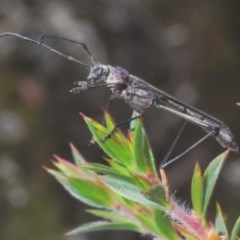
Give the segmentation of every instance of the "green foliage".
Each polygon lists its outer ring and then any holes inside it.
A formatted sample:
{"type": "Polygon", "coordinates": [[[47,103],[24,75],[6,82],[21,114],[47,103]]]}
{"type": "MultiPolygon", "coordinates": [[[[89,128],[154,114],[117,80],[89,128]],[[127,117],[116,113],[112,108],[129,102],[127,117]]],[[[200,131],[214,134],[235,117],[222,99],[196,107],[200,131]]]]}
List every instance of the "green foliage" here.
{"type": "MultiPolygon", "coordinates": [[[[164,239],[175,240],[185,238],[190,240],[220,240],[224,236],[228,239],[228,234],[223,215],[218,205],[215,226],[208,222],[206,218],[208,205],[219,174],[227,155],[227,151],[220,155],[211,162],[203,174],[198,164],[196,165],[192,180],[191,191],[193,210],[189,211],[174,198],[169,193],[167,179],[163,170],[160,171],[160,177],[155,166],[153,154],[144,129],[141,120],[134,121],[134,131],[130,131],[126,137],[118,128],[111,138],[106,140],[106,135],[114,128],[115,124],[109,114],[105,111],[106,127],[83,115],[85,121],[93,135],[95,140],[106,154],[105,160],[107,164],[88,163],[71,143],[72,154],[74,161],[74,165],[56,156],[54,164],[58,170],[48,170],[63,186],[70,194],[80,201],[92,207],[88,212],[105,220],[103,221],[92,222],[80,226],[68,233],[70,235],[102,230],[113,230],[120,229],[136,231],[142,234],[149,234],[158,238],[164,239]]],[[[240,220],[238,219],[232,231],[230,240],[236,240],[240,225],[240,220]]]]}
{"type": "Polygon", "coordinates": [[[215,222],[216,229],[218,234],[220,234],[226,236],[228,239],[229,237],[229,236],[225,221],[225,219],[222,212],[221,208],[219,204],[217,204],[217,212],[215,222]]]}
{"type": "Polygon", "coordinates": [[[227,156],[228,152],[229,151],[226,151],[218,156],[210,163],[205,171],[203,176],[200,168],[198,164],[196,164],[195,170],[193,175],[191,189],[191,194],[192,198],[193,208],[198,215],[204,219],[205,219],[208,205],[213,192],[214,187],[216,183],[218,176],[219,178],[220,171],[227,156]]]}
{"type": "Polygon", "coordinates": [[[129,230],[136,231],[136,232],[140,230],[137,225],[132,222],[126,222],[128,221],[122,222],[117,222],[100,221],[96,221],[98,222],[93,222],[81,225],[81,226],[67,233],[67,235],[72,235],[81,234],[94,231],[111,230],[129,230]]]}
{"type": "Polygon", "coordinates": [[[211,197],[213,192],[214,187],[218,178],[223,165],[226,159],[229,152],[227,151],[218,156],[211,162],[210,163],[205,171],[203,178],[203,216],[205,217],[209,203],[211,197]]]}
{"type": "Polygon", "coordinates": [[[239,239],[238,235],[240,230],[240,217],[238,217],[237,221],[235,223],[231,233],[231,237],[230,240],[235,240],[239,239]]]}
{"type": "Polygon", "coordinates": [[[202,216],[203,198],[203,184],[202,173],[200,167],[197,162],[195,168],[192,180],[191,189],[191,193],[193,208],[198,216],[202,216]]]}

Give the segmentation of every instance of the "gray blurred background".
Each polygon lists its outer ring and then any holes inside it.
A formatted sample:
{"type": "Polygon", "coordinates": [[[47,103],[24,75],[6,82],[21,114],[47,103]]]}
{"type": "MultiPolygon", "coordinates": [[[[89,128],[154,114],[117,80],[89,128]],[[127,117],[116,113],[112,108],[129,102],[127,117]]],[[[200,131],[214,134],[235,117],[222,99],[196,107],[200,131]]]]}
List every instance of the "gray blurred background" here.
{"type": "MultiPolygon", "coordinates": [[[[240,2],[233,0],[191,1],[169,0],[91,0],[87,1],[21,0],[0,0],[0,32],[10,31],[20,33],[36,39],[42,34],[48,34],[65,37],[87,43],[95,59],[103,63],[121,66],[159,88],[190,104],[215,116],[227,123],[239,141],[240,126],[239,124],[240,110],[235,103],[240,100],[240,23],[239,16],[240,2]]],[[[0,214],[0,239],[14,240],[97,239],[143,239],[143,237],[129,232],[102,232],[67,238],[63,233],[94,218],[84,212],[85,206],[69,196],[54,179],[45,172],[42,166],[52,166],[50,161],[54,153],[72,161],[68,142],[74,143],[88,161],[102,162],[103,153],[96,145],[88,146],[91,136],[79,113],[81,112],[100,121],[102,117],[102,108],[106,103],[110,93],[107,89],[101,88],[77,95],[69,94],[73,81],[86,79],[88,72],[81,66],[67,61],[35,45],[11,37],[0,39],[0,214]]],[[[180,161],[167,169],[172,191],[188,206],[190,206],[190,182],[195,162],[199,161],[204,169],[211,159],[223,151],[214,139],[209,139],[180,161]]],[[[224,168],[214,193],[209,218],[214,219],[215,201],[219,201],[228,217],[229,227],[240,213],[240,166],[239,155],[231,154],[224,168]]],[[[144,122],[158,166],[184,121],[173,115],[160,110],[150,109],[145,113],[144,122]]],[[[55,40],[46,42],[53,47],[90,64],[90,59],[79,46],[55,40]]],[[[184,150],[204,134],[199,128],[189,124],[186,129],[176,149],[175,154],[184,150]]],[[[116,120],[123,120],[131,116],[131,110],[123,101],[116,100],[110,110],[116,120]]]]}

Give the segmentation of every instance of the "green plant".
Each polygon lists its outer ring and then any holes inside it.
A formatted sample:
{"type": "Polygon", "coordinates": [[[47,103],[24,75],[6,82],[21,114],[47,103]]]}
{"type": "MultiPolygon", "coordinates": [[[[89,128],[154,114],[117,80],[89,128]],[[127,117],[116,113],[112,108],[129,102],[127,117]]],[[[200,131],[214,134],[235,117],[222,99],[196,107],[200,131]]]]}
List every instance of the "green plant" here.
{"type": "Polygon", "coordinates": [[[150,234],[156,239],[168,239],[172,240],[181,239],[202,240],[210,240],[225,239],[236,240],[240,226],[240,218],[237,220],[230,236],[227,230],[222,212],[218,204],[215,225],[206,219],[208,205],[216,182],[224,162],[229,152],[227,151],[221,154],[212,161],[203,174],[198,164],[196,165],[192,180],[191,191],[192,203],[193,209],[187,209],[174,197],[169,193],[166,175],[162,169],[158,172],[155,166],[154,158],[144,129],[141,120],[134,121],[134,131],[129,131],[127,137],[118,129],[111,138],[104,142],[102,140],[114,126],[114,122],[108,113],[105,112],[106,127],[83,115],[83,117],[93,135],[95,140],[106,154],[105,160],[108,165],[87,162],[76,149],[72,144],[71,146],[74,162],[73,164],[57,156],[54,164],[58,170],[47,169],[63,186],[70,194],[82,202],[92,207],[88,212],[104,219],[103,221],[92,222],[82,225],[68,233],[69,235],[84,233],[92,231],[122,229],[135,231],[144,234],[150,234]]]}

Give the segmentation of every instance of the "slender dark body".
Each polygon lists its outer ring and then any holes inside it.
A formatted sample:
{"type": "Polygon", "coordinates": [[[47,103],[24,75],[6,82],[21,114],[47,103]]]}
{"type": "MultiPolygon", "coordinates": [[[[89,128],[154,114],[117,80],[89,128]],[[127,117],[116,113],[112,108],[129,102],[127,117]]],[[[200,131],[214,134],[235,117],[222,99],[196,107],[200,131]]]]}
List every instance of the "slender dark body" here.
{"type": "Polygon", "coordinates": [[[234,152],[238,152],[238,147],[230,130],[223,122],[202,111],[201,111],[182,102],[161,90],[156,88],[143,80],[135,76],[128,73],[128,71],[120,67],[115,67],[108,65],[97,64],[92,67],[89,75],[87,81],[82,81],[76,82],[77,87],[73,88],[71,91],[75,93],[82,92],[98,86],[107,86],[111,91],[113,97],[123,99],[131,108],[139,113],[139,115],[142,115],[146,109],[152,106],[163,109],[173,113],[199,126],[208,133],[212,132],[212,136],[219,142],[221,146],[234,152]]]}

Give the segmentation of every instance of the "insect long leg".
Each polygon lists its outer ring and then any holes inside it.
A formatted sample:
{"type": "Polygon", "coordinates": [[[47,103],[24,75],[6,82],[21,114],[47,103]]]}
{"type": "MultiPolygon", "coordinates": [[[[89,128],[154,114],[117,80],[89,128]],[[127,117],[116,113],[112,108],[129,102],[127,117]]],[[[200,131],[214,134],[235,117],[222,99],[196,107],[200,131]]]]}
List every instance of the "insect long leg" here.
{"type": "Polygon", "coordinates": [[[234,139],[234,137],[229,128],[221,121],[197,109],[187,105],[181,102],[165,93],[161,92],[159,99],[155,102],[155,106],[158,108],[164,109],[198,126],[208,133],[211,132],[213,137],[224,147],[230,149],[231,151],[238,152],[238,146],[234,139]]]}
{"type": "Polygon", "coordinates": [[[84,63],[73,57],[69,55],[64,54],[53,48],[47,45],[33,39],[26,37],[26,36],[11,32],[7,32],[0,34],[0,38],[1,38],[9,36],[15,37],[25,41],[30,42],[37,45],[41,46],[41,47],[46,49],[63,58],[69,61],[74,62],[83,66],[88,69],[92,68],[91,67],[85,63],[84,63]]]}
{"type": "MultiPolygon", "coordinates": [[[[116,96],[114,95],[110,95],[110,97],[109,97],[106,105],[105,108],[106,111],[109,111],[111,105],[114,99],[116,99],[116,96]]],[[[102,123],[104,126],[105,124],[105,119],[103,116],[102,123]]]]}
{"type": "MultiPolygon", "coordinates": [[[[106,111],[109,111],[109,108],[112,102],[116,97],[117,96],[111,95],[108,100],[106,105],[105,108],[106,111]]],[[[106,125],[106,122],[104,117],[102,117],[102,122],[101,120],[102,124],[102,125],[106,125]]],[[[91,141],[90,139],[90,144],[96,143],[95,142],[94,137],[92,137],[91,141]]]]}
{"type": "Polygon", "coordinates": [[[183,132],[183,131],[185,128],[187,124],[187,121],[185,120],[176,137],[170,147],[167,153],[164,157],[162,162],[161,165],[163,165],[168,162],[169,158],[171,155],[179,139],[183,132]]]}
{"type": "Polygon", "coordinates": [[[142,117],[143,114],[141,114],[136,116],[135,116],[123,121],[117,123],[110,132],[106,135],[105,136],[102,141],[103,142],[104,142],[110,138],[111,138],[111,137],[115,132],[117,129],[118,128],[122,125],[124,125],[131,122],[132,121],[141,117],[142,117]]]}
{"type": "Polygon", "coordinates": [[[111,95],[109,98],[105,107],[106,110],[108,111],[111,105],[111,103],[112,103],[115,98],[116,100],[116,96],[115,95],[111,95]]]}
{"type": "Polygon", "coordinates": [[[174,162],[178,161],[180,159],[195,148],[197,146],[203,142],[209,137],[213,134],[214,134],[215,130],[210,131],[207,135],[206,135],[198,141],[191,146],[186,150],[180,154],[176,157],[166,162],[162,162],[161,167],[163,169],[165,168],[174,162]]]}
{"type": "Polygon", "coordinates": [[[47,38],[56,39],[54,40],[59,40],[72,43],[75,44],[80,45],[88,55],[90,58],[94,66],[95,62],[95,61],[92,54],[91,53],[86,43],[70,39],[62,37],[52,35],[44,34],[40,36],[39,41],[39,42],[43,43],[43,40],[47,38]]]}

